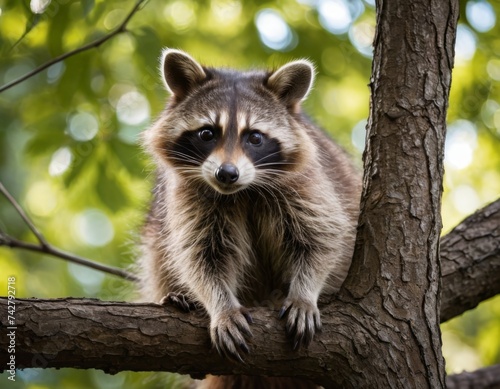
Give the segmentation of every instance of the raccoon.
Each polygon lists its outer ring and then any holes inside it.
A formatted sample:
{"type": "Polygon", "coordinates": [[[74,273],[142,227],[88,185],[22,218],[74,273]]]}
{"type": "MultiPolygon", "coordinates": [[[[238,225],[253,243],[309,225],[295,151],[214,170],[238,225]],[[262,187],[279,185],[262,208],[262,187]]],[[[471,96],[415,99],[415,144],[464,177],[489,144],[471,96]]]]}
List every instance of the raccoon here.
{"type": "Polygon", "coordinates": [[[184,309],[201,306],[209,315],[211,341],[221,355],[242,361],[242,355],[249,352],[247,341],[251,334],[252,318],[248,308],[274,299],[281,318],[286,318],[286,331],[293,349],[308,346],[322,325],[317,303],[319,295],[335,293],[341,286],[351,262],[358,211],[361,179],[345,152],[302,114],[300,105],[310,91],[314,76],[314,67],[308,60],[298,60],[287,64],[274,71],[239,71],[202,66],[189,55],[179,50],[168,49],[163,52],[161,68],[166,88],[172,94],[164,111],[150,128],[144,132],[144,144],[156,164],[156,180],[151,208],[142,232],[144,253],[140,261],[143,297],[149,301],[174,303],[184,309]]]}

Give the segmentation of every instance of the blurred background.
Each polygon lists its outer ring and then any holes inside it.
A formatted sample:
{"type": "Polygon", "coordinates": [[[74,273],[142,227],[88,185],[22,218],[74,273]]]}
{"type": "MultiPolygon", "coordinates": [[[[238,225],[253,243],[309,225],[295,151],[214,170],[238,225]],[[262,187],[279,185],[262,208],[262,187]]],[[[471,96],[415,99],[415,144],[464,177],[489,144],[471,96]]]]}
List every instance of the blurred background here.
{"type": "MultiPolygon", "coordinates": [[[[313,60],[317,67],[316,85],[305,104],[305,111],[350,153],[360,166],[369,106],[369,85],[375,18],[374,0],[283,0],[271,2],[228,0],[199,1],[181,0],[165,1],[146,0],[128,23],[127,32],[115,36],[98,47],[71,57],[0,93],[0,179],[51,243],[67,251],[118,267],[127,268],[135,261],[137,234],[147,208],[153,168],[137,143],[139,134],[159,114],[167,97],[158,73],[158,59],[163,47],[181,48],[206,65],[242,68],[276,67],[292,59],[304,57],[313,60]]],[[[480,0],[461,1],[461,14],[457,35],[456,56],[448,118],[443,205],[444,234],[465,217],[500,196],[500,2],[480,0]]],[[[137,2],[118,0],[0,0],[0,87],[61,54],[74,50],[113,31],[125,18],[137,2]]],[[[7,295],[7,276],[16,276],[17,297],[55,298],[71,296],[123,301],[135,298],[132,284],[119,278],[48,256],[0,247],[0,295],[7,295]]],[[[447,370],[451,373],[500,363],[500,298],[496,297],[442,326],[447,370]]],[[[113,376],[96,371],[30,369],[18,372],[17,379],[9,388],[147,388],[182,387],[186,380],[174,374],[123,372],[113,376]]],[[[11,205],[0,195],[0,230],[27,242],[37,242],[11,205]]]]}

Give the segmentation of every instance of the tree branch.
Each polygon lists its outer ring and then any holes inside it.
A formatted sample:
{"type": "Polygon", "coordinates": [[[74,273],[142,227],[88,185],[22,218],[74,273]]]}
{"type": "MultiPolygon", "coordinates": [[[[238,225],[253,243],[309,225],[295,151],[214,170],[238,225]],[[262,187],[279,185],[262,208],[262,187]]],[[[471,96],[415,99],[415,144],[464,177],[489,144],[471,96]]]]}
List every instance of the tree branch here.
{"type": "Polygon", "coordinates": [[[500,365],[495,365],[470,372],[465,372],[448,376],[446,381],[448,389],[468,389],[472,388],[475,389],[492,389],[500,387],[500,365]]]}
{"type": "Polygon", "coordinates": [[[41,253],[50,255],[73,263],[91,268],[129,280],[129,281],[138,282],[138,278],[133,274],[122,269],[102,264],[61,250],[47,243],[44,245],[40,244],[38,245],[18,240],[0,231],[0,246],[6,246],[12,248],[22,249],[41,253]]]}
{"type": "MultiPolygon", "coordinates": [[[[251,352],[245,359],[245,364],[233,363],[219,356],[215,349],[211,349],[207,328],[208,320],[201,314],[190,314],[182,312],[172,307],[153,304],[127,304],[85,299],[62,299],[52,300],[20,299],[15,301],[15,325],[14,336],[16,370],[29,367],[52,368],[70,367],[84,369],[95,368],[110,373],[126,370],[135,371],[170,371],[201,378],[207,374],[235,374],[300,377],[312,379],[329,388],[341,388],[335,381],[335,372],[326,370],[324,366],[336,366],[344,361],[341,348],[351,341],[347,333],[341,334],[345,328],[345,317],[331,313],[324,316],[324,329],[307,351],[292,352],[290,343],[285,335],[285,322],[278,320],[278,312],[263,308],[253,309],[252,314],[255,322],[252,326],[253,337],[250,342],[251,352]]],[[[7,322],[8,299],[0,297],[0,321],[3,328],[13,326],[7,322]]],[[[4,352],[0,354],[0,370],[7,370],[8,354],[4,352]]],[[[11,340],[6,336],[0,336],[0,350],[7,350],[11,340]]]]}
{"type": "MultiPolygon", "coordinates": [[[[169,306],[161,306],[154,304],[131,304],[101,301],[89,299],[57,299],[53,300],[21,299],[15,300],[15,323],[8,323],[9,299],[0,298],[0,323],[7,331],[7,336],[0,336],[0,350],[7,350],[11,344],[15,349],[15,368],[22,369],[30,367],[45,368],[61,368],[100,369],[111,374],[126,370],[135,371],[167,371],[189,374],[195,378],[201,378],[209,373],[218,375],[233,374],[297,377],[311,379],[328,388],[340,388],[344,386],[336,380],[337,373],[347,362],[360,357],[365,352],[363,348],[356,349],[352,347],[353,335],[350,331],[349,317],[337,314],[341,304],[336,300],[322,309],[324,327],[307,350],[293,351],[285,335],[284,322],[277,319],[277,311],[258,307],[251,312],[255,322],[252,326],[253,337],[250,342],[251,352],[245,359],[245,364],[232,363],[221,357],[211,348],[207,328],[208,320],[201,312],[188,314],[169,306]]],[[[451,389],[470,388],[481,389],[494,387],[500,383],[500,365],[468,373],[447,376],[447,387],[451,389]]],[[[0,353],[0,371],[9,370],[10,353],[0,353]]],[[[368,348],[371,341],[380,342],[384,335],[382,331],[372,339],[365,339],[368,348]]]]}
{"type": "Polygon", "coordinates": [[[496,295],[500,294],[500,199],[499,199],[482,208],[466,218],[451,231],[441,239],[440,248],[441,269],[442,277],[440,315],[440,322],[443,323],[475,307],[481,302],[496,295]]]}
{"type": "Polygon", "coordinates": [[[500,198],[465,219],[448,234],[441,239],[441,256],[442,278],[441,305],[441,322],[444,322],[466,311],[475,307],[481,302],[500,293],[500,198]]]}
{"type": "Polygon", "coordinates": [[[42,234],[30,219],[19,204],[7,190],[0,181],[0,191],[7,199],[16,210],[27,225],[36,237],[40,244],[34,244],[18,240],[12,237],[0,230],[0,246],[6,246],[12,248],[18,248],[51,255],[68,261],[74,263],[85,266],[124,278],[131,281],[137,282],[138,278],[133,274],[121,269],[95,262],[79,256],[65,252],[49,244],[42,234]]]}
{"type": "Polygon", "coordinates": [[[134,14],[139,10],[141,6],[146,0],[138,0],[132,9],[120,25],[112,32],[102,37],[79,48],[59,56],[38,67],[30,72],[0,87],[0,93],[14,86],[39,73],[49,67],[72,56],[88,50],[94,48],[98,47],[102,44],[116,35],[126,31],[126,26],[134,14]]]}
{"type": "Polygon", "coordinates": [[[41,247],[45,247],[49,245],[48,244],[41,232],[37,229],[30,219],[19,204],[14,198],[7,190],[4,185],[0,181],[0,191],[7,199],[15,209],[39,241],[41,247]]]}

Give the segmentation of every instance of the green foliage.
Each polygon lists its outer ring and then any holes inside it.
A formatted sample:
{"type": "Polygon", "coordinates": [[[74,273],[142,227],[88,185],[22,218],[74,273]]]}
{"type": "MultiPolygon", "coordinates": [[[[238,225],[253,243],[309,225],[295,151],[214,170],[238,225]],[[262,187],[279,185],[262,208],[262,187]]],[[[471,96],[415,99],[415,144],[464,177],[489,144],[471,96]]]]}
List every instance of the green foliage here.
{"type": "MultiPolygon", "coordinates": [[[[370,1],[350,0],[352,20],[342,33],[326,21],[333,13],[321,14],[321,7],[329,2],[283,0],[272,2],[229,0],[196,1],[192,0],[163,1],[149,0],[132,18],[125,33],[119,34],[96,48],[68,58],[0,94],[0,179],[21,204],[50,242],[68,251],[108,264],[125,268],[131,264],[136,254],[136,236],[146,211],[152,176],[151,165],[139,146],[138,135],[160,112],[167,96],[157,70],[159,56],[163,47],[182,48],[207,65],[246,68],[262,66],[275,67],[291,59],[307,56],[317,64],[316,86],[305,105],[305,110],[360,162],[369,103],[370,56],[369,49],[375,25],[375,11],[370,1]],[[281,47],[275,42],[263,43],[269,22],[286,37],[281,47]]],[[[449,108],[450,137],[447,156],[443,213],[444,226],[447,231],[473,210],[497,198],[500,193],[500,87],[500,37],[498,23],[488,30],[474,22],[469,6],[486,1],[462,1],[461,31],[449,108]]],[[[112,0],[52,0],[42,13],[33,13],[28,0],[0,0],[0,84],[6,84],[57,56],[78,48],[113,31],[124,19],[136,2],[112,0]]],[[[117,300],[133,299],[133,288],[128,282],[52,258],[31,253],[0,248],[0,290],[6,291],[6,276],[16,274],[18,295],[41,297],[83,296],[117,300]]],[[[458,347],[473,356],[477,366],[499,362],[500,302],[498,298],[444,327],[445,351],[450,371],[471,366],[451,357],[458,347]]],[[[183,384],[175,375],[126,373],[110,376],[97,371],[78,371],[26,370],[11,388],[98,387],[178,387],[183,384]]],[[[20,239],[34,242],[34,238],[3,197],[0,201],[0,228],[20,239]]],[[[500,3],[491,1],[494,16],[500,15],[500,3]]]]}

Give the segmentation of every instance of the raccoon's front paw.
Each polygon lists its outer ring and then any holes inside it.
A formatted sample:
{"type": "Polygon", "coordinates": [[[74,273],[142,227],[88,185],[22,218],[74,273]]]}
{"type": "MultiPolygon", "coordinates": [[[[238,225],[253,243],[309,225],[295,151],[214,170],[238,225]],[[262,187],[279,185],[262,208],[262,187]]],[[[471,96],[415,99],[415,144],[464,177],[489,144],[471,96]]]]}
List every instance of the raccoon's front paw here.
{"type": "Polygon", "coordinates": [[[294,351],[302,346],[308,346],[311,342],[314,336],[315,332],[321,330],[321,323],[320,314],[315,302],[300,299],[286,298],[279,313],[279,318],[282,319],[288,312],[288,316],[286,326],[286,333],[291,338],[294,351]]]}
{"type": "Polygon", "coordinates": [[[169,292],[160,302],[161,305],[166,305],[171,304],[182,310],[186,312],[190,312],[192,310],[196,310],[198,307],[196,303],[192,301],[183,294],[174,292],[169,292]]]}
{"type": "Polygon", "coordinates": [[[223,311],[211,318],[210,331],[211,339],[213,344],[221,355],[233,360],[244,362],[240,355],[241,352],[248,353],[249,349],[244,337],[252,337],[252,335],[249,324],[253,323],[252,317],[246,308],[240,307],[223,311]]]}

